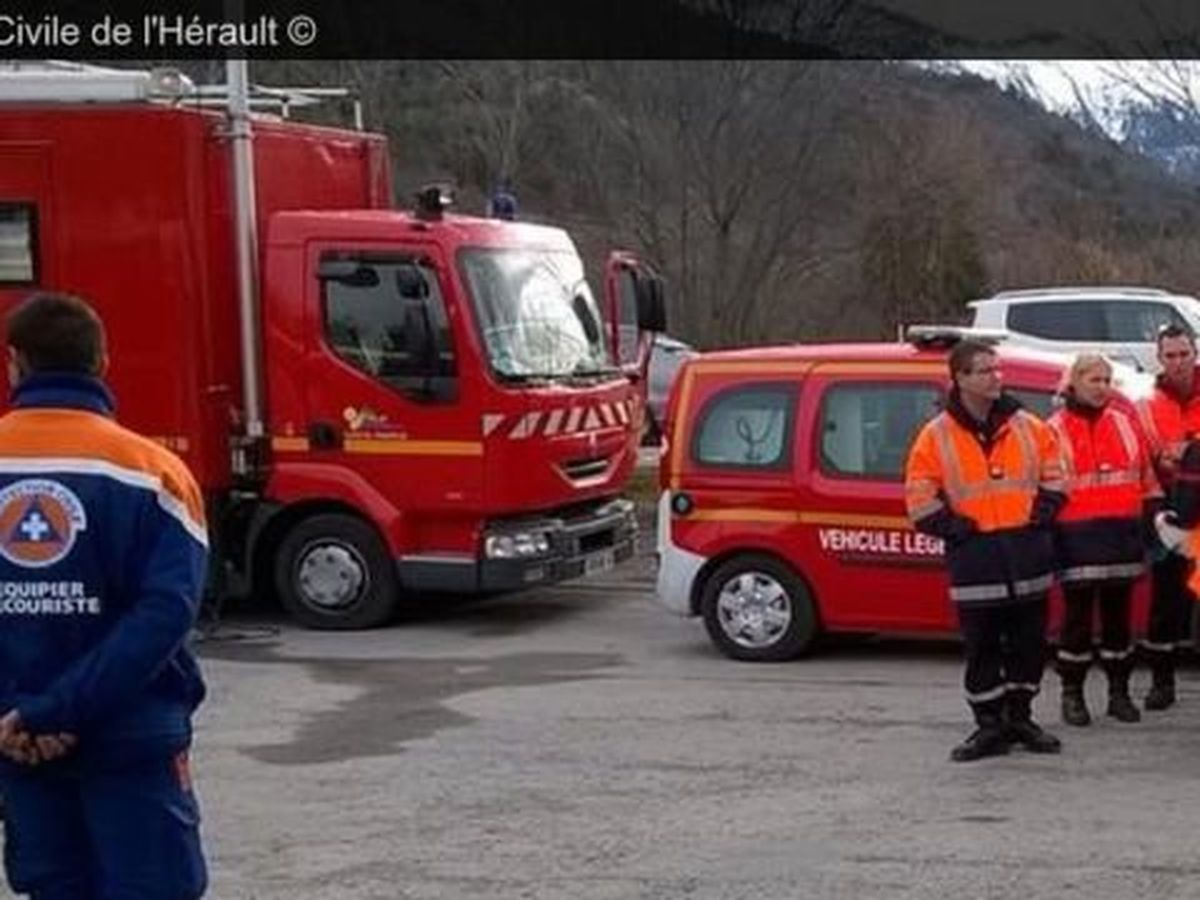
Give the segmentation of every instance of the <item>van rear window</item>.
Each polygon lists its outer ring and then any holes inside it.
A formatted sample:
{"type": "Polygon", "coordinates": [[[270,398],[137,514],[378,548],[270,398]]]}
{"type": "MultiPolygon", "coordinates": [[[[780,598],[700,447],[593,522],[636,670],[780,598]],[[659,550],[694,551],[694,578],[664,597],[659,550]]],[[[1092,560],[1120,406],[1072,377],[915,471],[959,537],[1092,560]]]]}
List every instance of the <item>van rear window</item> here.
{"type": "Polygon", "coordinates": [[[30,285],[37,283],[36,236],[36,219],[34,205],[27,203],[0,202],[0,285],[30,285]]]}
{"type": "Polygon", "coordinates": [[[791,467],[791,454],[795,387],[790,384],[754,384],[735,387],[721,393],[707,404],[701,416],[693,446],[693,459],[701,465],[759,469],[786,469],[791,467]]]}

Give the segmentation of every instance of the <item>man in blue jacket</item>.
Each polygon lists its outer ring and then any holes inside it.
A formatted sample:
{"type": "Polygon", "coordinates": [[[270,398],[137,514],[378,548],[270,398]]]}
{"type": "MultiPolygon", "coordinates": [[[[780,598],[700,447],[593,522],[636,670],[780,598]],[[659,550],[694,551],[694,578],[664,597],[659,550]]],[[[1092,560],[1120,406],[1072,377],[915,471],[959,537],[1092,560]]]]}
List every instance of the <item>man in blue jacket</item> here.
{"type": "Polygon", "coordinates": [[[206,692],[197,663],[185,644],[201,600],[207,545],[202,496],[184,463],[161,447],[115,423],[112,397],[100,379],[107,365],[103,325],[86,302],[66,295],[38,294],[12,311],[7,323],[12,410],[0,419],[0,786],[5,800],[5,866],[11,887],[38,900],[191,900],[205,893],[206,874],[188,765],[192,714],[206,692]]]}

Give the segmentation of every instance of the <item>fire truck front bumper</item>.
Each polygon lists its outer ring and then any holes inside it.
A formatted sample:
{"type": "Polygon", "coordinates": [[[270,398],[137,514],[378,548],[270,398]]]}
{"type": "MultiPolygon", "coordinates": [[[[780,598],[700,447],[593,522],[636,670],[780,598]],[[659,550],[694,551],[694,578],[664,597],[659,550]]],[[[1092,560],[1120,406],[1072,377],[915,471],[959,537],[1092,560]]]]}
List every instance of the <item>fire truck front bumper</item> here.
{"type": "Polygon", "coordinates": [[[415,590],[484,593],[511,591],[601,573],[631,558],[635,552],[638,529],[633,502],[618,498],[595,506],[548,515],[490,521],[485,529],[479,559],[457,558],[407,557],[400,560],[400,575],[404,587],[415,590]]]}

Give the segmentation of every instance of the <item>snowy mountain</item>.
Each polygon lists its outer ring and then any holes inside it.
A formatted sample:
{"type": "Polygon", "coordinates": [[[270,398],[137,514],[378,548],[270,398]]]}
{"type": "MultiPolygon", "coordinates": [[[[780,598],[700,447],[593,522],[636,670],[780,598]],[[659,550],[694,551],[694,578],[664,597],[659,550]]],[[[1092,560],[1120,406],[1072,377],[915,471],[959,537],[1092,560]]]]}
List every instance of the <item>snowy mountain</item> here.
{"type": "Polygon", "coordinates": [[[1200,185],[1200,63],[1189,61],[972,61],[959,64],[962,70],[994,80],[1009,90],[1034,99],[1045,107],[1075,121],[1087,130],[1103,134],[1120,146],[1156,161],[1170,174],[1190,184],[1200,185]]]}

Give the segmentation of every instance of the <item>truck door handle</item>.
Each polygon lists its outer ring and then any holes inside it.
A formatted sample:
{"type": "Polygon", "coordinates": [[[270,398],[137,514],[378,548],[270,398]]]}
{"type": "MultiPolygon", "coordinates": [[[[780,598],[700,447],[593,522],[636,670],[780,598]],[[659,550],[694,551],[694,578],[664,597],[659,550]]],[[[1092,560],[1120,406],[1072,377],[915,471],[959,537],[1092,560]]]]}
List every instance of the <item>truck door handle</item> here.
{"type": "Polygon", "coordinates": [[[308,437],[310,445],[313,449],[331,450],[338,449],[342,446],[342,438],[340,430],[335,426],[327,422],[313,422],[308,425],[308,437]]]}

